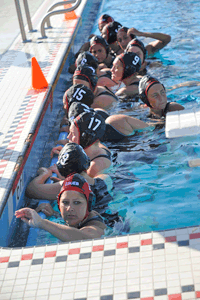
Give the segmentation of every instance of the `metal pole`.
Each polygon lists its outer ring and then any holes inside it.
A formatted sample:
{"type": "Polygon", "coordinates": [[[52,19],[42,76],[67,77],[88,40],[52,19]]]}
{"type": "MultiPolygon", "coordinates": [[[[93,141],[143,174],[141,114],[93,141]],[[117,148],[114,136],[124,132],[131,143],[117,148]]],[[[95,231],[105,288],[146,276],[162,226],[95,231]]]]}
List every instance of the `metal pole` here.
{"type": "Polygon", "coordinates": [[[27,0],[23,0],[24,4],[25,11],[28,25],[29,31],[33,31],[33,30],[30,14],[27,0]]]}
{"type": "MultiPolygon", "coordinates": [[[[44,26],[45,24],[51,16],[64,13],[73,11],[74,10],[80,5],[81,1],[82,0],[78,0],[74,6],[70,8],[65,9],[56,11],[52,11],[46,14],[41,23],[40,29],[41,31],[42,38],[47,38],[47,36],[45,34],[45,30],[44,26]]],[[[62,4],[67,4],[67,2],[63,2],[62,4]]],[[[70,3],[69,1],[68,3],[70,3]]]]}
{"type": "Polygon", "coordinates": [[[18,18],[19,24],[22,37],[23,42],[27,42],[29,40],[27,40],[25,32],[24,27],[22,16],[19,3],[19,0],[15,0],[15,2],[18,18]]]}

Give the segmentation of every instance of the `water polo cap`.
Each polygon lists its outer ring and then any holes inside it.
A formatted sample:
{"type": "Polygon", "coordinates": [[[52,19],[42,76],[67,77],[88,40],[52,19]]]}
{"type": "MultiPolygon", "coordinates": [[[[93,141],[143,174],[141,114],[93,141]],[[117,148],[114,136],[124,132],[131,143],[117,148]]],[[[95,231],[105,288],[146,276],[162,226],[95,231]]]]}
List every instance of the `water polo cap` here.
{"type": "Polygon", "coordinates": [[[91,91],[94,91],[96,87],[98,79],[98,76],[96,74],[95,69],[90,66],[86,65],[82,66],[78,66],[74,73],[73,78],[83,80],[89,82],[91,91]]]}
{"type": "Polygon", "coordinates": [[[101,15],[98,21],[98,26],[99,28],[100,24],[105,23],[109,23],[114,21],[114,19],[110,16],[108,14],[105,14],[101,15]]]}
{"type": "Polygon", "coordinates": [[[126,53],[123,53],[118,56],[119,60],[122,62],[123,66],[123,70],[124,70],[122,78],[122,80],[127,78],[134,74],[134,73],[139,72],[141,65],[141,60],[137,54],[130,52],[126,53]]]}
{"type": "Polygon", "coordinates": [[[68,116],[69,121],[72,122],[73,120],[74,119],[79,115],[84,112],[89,112],[94,111],[94,110],[85,104],[83,103],[76,102],[72,103],[72,104],[69,109],[68,116]]]}
{"type": "Polygon", "coordinates": [[[90,53],[91,51],[91,47],[94,45],[99,44],[105,48],[107,56],[108,56],[109,52],[109,46],[107,42],[103,37],[97,35],[93,36],[90,40],[90,53]]]}
{"type": "Polygon", "coordinates": [[[115,43],[117,40],[117,34],[118,30],[123,26],[118,22],[114,21],[110,23],[109,23],[104,27],[106,31],[106,40],[108,43],[109,44],[115,43]]]}
{"type": "Polygon", "coordinates": [[[90,88],[82,84],[78,84],[71,86],[65,93],[63,99],[63,103],[66,104],[67,111],[68,111],[72,103],[77,102],[81,102],[89,106],[93,103],[94,97],[94,95],[90,88]]]}
{"type": "Polygon", "coordinates": [[[90,111],[92,112],[84,112],[76,117],[73,121],[75,125],[79,132],[79,143],[84,149],[90,146],[98,140],[104,135],[106,126],[105,123],[104,119],[98,113],[94,112],[90,111]]]}
{"type": "Polygon", "coordinates": [[[147,53],[146,49],[142,41],[141,41],[136,38],[135,38],[129,42],[127,46],[125,51],[128,52],[128,51],[131,46],[135,46],[141,49],[144,55],[144,60],[145,60],[147,53]]]}
{"type": "Polygon", "coordinates": [[[149,89],[152,85],[156,84],[160,84],[160,83],[157,79],[152,77],[148,75],[144,75],[146,76],[143,76],[139,83],[139,94],[140,98],[148,107],[152,107],[149,102],[147,95],[149,89]]]}
{"type": "Polygon", "coordinates": [[[62,176],[65,177],[69,176],[69,174],[76,173],[81,173],[82,171],[86,171],[89,167],[90,163],[90,159],[89,158],[81,146],[75,143],[67,143],[62,149],[59,154],[58,160],[56,164],[59,171],[62,176]]]}
{"type": "Polygon", "coordinates": [[[76,67],[80,65],[81,66],[85,65],[86,63],[89,66],[93,67],[96,70],[98,67],[99,66],[97,58],[92,55],[89,51],[83,51],[85,52],[81,52],[78,56],[75,62],[75,65],[76,67]]]}
{"type": "Polygon", "coordinates": [[[88,183],[85,179],[84,177],[79,174],[74,174],[70,176],[69,176],[64,180],[62,188],[57,198],[57,201],[59,209],[60,209],[60,199],[63,192],[71,190],[72,191],[76,191],[82,194],[86,197],[87,205],[86,215],[85,216],[83,220],[87,217],[89,213],[93,208],[95,204],[95,198],[93,193],[88,183]]]}

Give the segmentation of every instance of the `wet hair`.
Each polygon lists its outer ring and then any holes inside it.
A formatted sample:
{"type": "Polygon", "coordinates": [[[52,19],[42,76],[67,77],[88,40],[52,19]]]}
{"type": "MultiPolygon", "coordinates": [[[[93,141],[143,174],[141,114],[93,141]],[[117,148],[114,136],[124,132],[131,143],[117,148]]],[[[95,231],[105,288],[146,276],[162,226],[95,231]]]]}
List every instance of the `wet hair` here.
{"type": "MultiPolygon", "coordinates": [[[[139,83],[139,96],[140,98],[147,106],[152,108],[152,107],[148,99],[147,95],[149,88],[155,84],[161,84],[157,79],[148,75],[144,75],[146,76],[143,76],[139,83]]],[[[165,88],[163,84],[164,90],[165,88]]]]}
{"type": "Polygon", "coordinates": [[[67,143],[62,149],[59,154],[58,160],[56,164],[58,169],[58,170],[63,177],[66,177],[73,173],[82,173],[80,172],[85,171],[89,168],[90,164],[90,159],[85,152],[81,146],[75,143],[67,143]]]}
{"type": "Polygon", "coordinates": [[[102,14],[104,15],[101,15],[98,21],[98,27],[99,27],[101,23],[109,23],[114,21],[114,20],[111,16],[107,14],[102,14]]]}
{"type": "Polygon", "coordinates": [[[63,192],[71,190],[72,191],[76,191],[84,195],[87,202],[87,208],[85,216],[83,219],[84,220],[89,214],[89,213],[93,208],[95,204],[95,198],[93,193],[88,183],[85,179],[84,177],[79,174],[74,174],[70,176],[69,176],[64,180],[63,185],[59,194],[57,198],[58,207],[60,210],[60,199],[63,192]]]}
{"type": "Polygon", "coordinates": [[[94,97],[94,95],[91,89],[86,86],[82,84],[75,84],[77,85],[72,85],[65,93],[63,99],[63,103],[66,104],[67,109],[67,113],[72,103],[76,102],[80,102],[84,103],[89,106],[93,103],[94,97]]]}
{"type": "Polygon", "coordinates": [[[77,67],[78,66],[82,66],[86,64],[89,66],[93,67],[96,70],[98,67],[99,66],[97,58],[94,56],[88,51],[83,51],[85,52],[81,52],[78,56],[75,62],[76,69],[77,67]]]}
{"type": "Polygon", "coordinates": [[[106,127],[105,121],[102,116],[95,112],[91,111],[92,112],[84,112],[77,116],[73,121],[74,125],[75,125],[79,132],[79,143],[84,149],[92,145],[104,135],[106,127]]]}
{"type": "Polygon", "coordinates": [[[106,40],[102,37],[98,35],[93,36],[90,40],[90,52],[92,51],[91,47],[94,45],[99,44],[105,48],[107,56],[108,56],[109,52],[109,46],[106,40]]]}
{"type": "Polygon", "coordinates": [[[117,31],[123,26],[118,22],[114,21],[112,22],[107,24],[104,28],[106,28],[106,41],[109,43],[107,44],[111,44],[117,41],[117,31]]]}
{"type": "Polygon", "coordinates": [[[96,73],[94,68],[90,66],[86,65],[82,66],[78,66],[75,71],[73,77],[73,78],[83,80],[89,82],[91,91],[94,91],[96,87],[98,79],[98,77],[96,73]]]}
{"type": "Polygon", "coordinates": [[[128,52],[128,51],[131,46],[135,46],[141,49],[144,55],[144,58],[143,63],[147,55],[147,52],[145,47],[142,41],[141,41],[136,38],[135,38],[129,42],[127,46],[125,51],[128,52]]]}
{"type": "Polygon", "coordinates": [[[123,53],[116,57],[122,62],[123,66],[123,73],[122,80],[127,78],[134,74],[134,73],[139,72],[141,65],[141,60],[137,54],[130,52],[126,53],[123,53]]]}

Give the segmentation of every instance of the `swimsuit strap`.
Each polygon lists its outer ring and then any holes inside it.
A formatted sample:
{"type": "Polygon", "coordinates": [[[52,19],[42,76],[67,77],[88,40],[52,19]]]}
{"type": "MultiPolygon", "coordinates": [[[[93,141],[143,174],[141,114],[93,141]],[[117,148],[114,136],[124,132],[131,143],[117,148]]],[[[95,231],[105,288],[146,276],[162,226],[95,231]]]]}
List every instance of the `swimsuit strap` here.
{"type": "Polygon", "coordinates": [[[103,88],[107,89],[99,93],[96,97],[103,95],[106,95],[114,97],[118,102],[119,100],[115,94],[107,87],[106,86],[103,88]]]}
{"type": "Polygon", "coordinates": [[[169,106],[171,102],[168,102],[165,107],[163,111],[163,115],[165,118],[167,111],[168,113],[169,106]]]}
{"type": "Polygon", "coordinates": [[[90,160],[92,161],[97,158],[102,157],[104,157],[110,160],[111,162],[111,153],[108,149],[104,148],[103,149],[108,153],[106,154],[101,154],[97,156],[90,160]]]}
{"type": "Polygon", "coordinates": [[[102,215],[98,215],[94,216],[87,220],[79,226],[78,225],[78,229],[83,228],[81,227],[87,226],[85,225],[92,221],[98,221],[104,223],[104,221],[102,217],[100,216],[102,215]]]}

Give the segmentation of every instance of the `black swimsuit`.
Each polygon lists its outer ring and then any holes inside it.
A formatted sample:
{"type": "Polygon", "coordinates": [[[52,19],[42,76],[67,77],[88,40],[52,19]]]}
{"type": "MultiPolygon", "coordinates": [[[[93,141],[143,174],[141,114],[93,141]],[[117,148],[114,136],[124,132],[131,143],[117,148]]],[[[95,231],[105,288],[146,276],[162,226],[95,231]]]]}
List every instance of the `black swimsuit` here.
{"type": "Polygon", "coordinates": [[[118,97],[107,87],[106,86],[104,87],[106,90],[101,92],[97,95],[95,96],[97,97],[103,95],[112,96],[113,97],[118,101],[119,101],[118,97]]]}
{"type": "Polygon", "coordinates": [[[108,141],[111,142],[116,142],[120,141],[128,136],[123,134],[122,133],[115,129],[112,125],[108,124],[106,124],[106,130],[104,135],[101,139],[102,142],[108,141]]]}
{"type": "Polygon", "coordinates": [[[94,220],[96,221],[100,221],[100,222],[104,223],[103,217],[100,216],[100,215],[96,215],[94,216],[89,219],[88,219],[77,227],[79,229],[85,226],[90,222],[94,220]]]}
{"type": "Polygon", "coordinates": [[[105,224],[108,226],[113,227],[116,222],[121,222],[122,220],[120,216],[119,217],[118,212],[114,213],[110,212],[108,205],[113,199],[113,198],[108,191],[107,185],[103,179],[97,177],[97,178],[94,179],[95,181],[94,185],[90,185],[91,188],[96,197],[95,205],[93,209],[101,215],[104,219],[105,224]]]}
{"type": "Polygon", "coordinates": [[[110,151],[108,149],[104,148],[103,149],[108,153],[106,154],[101,154],[97,156],[90,160],[92,161],[97,158],[102,157],[109,159],[111,162],[112,160],[112,155],[110,151]]]}
{"type": "Polygon", "coordinates": [[[162,116],[166,117],[167,111],[168,113],[169,106],[171,102],[168,102],[166,105],[164,110],[162,116]]]}

